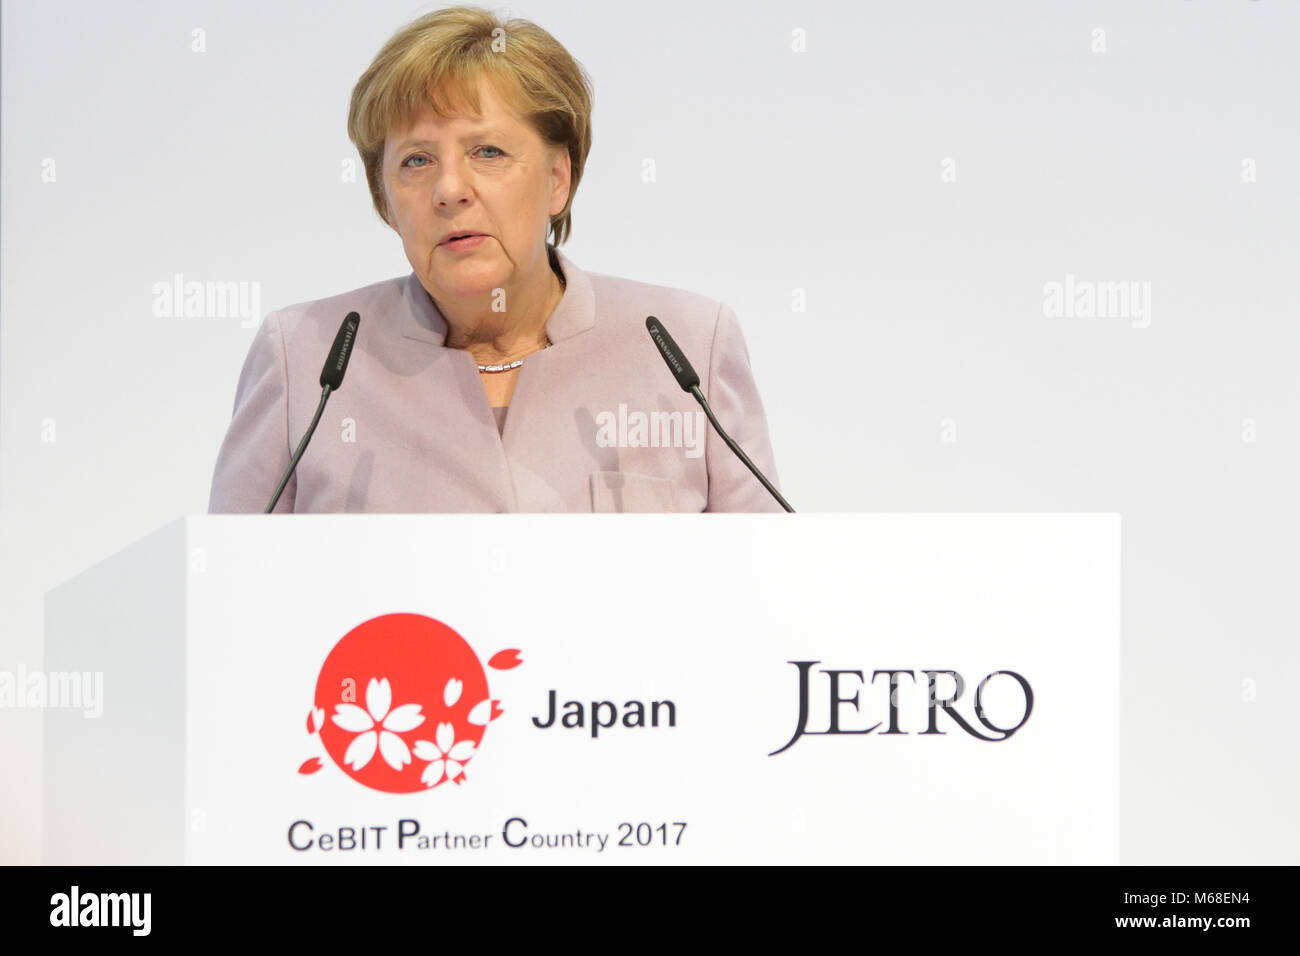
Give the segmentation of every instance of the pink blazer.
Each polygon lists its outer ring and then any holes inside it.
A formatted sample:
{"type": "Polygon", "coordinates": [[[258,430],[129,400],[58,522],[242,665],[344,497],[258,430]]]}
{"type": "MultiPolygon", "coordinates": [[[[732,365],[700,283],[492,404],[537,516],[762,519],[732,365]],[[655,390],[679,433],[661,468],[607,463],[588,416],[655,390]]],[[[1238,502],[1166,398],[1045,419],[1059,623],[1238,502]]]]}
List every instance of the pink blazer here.
{"type": "Polygon", "coordinates": [[[362,319],[342,388],[332,395],[316,432],[277,506],[277,512],[457,512],[780,511],[780,507],[709,427],[696,401],[678,386],[645,329],[646,315],[657,315],[701,376],[701,387],[722,425],[779,488],[763,407],[750,368],[747,350],[733,309],[698,294],[580,270],[562,252],[552,250],[566,279],[565,292],[545,328],[553,346],[528,356],[518,375],[501,435],[470,352],[445,347],[447,324],[414,273],[320,300],[288,307],[266,315],[244,363],[236,390],[233,417],[216,460],[208,510],[213,513],[262,512],[319,404],[319,375],[343,316],[355,309],[362,319]]]}

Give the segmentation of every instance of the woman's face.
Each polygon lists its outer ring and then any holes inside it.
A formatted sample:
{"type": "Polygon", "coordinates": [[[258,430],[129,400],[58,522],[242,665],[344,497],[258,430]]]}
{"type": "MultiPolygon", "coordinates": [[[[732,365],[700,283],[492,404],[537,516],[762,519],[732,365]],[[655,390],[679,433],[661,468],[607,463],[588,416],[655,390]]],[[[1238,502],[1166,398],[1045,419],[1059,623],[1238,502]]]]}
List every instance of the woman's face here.
{"type": "Polygon", "coordinates": [[[383,179],[391,225],[401,236],[408,260],[432,298],[443,301],[494,295],[494,291],[526,288],[530,280],[550,271],[545,245],[550,217],[562,211],[568,198],[570,166],[567,149],[548,146],[532,127],[509,109],[488,82],[479,83],[481,117],[462,115],[441,122],[428,105],[416,114],[410,129],[392,131],[385,144],[383,179]],[[462,232],[482,233],[484,238],[453,244],[445,243],[448,237],[462,232]]]}

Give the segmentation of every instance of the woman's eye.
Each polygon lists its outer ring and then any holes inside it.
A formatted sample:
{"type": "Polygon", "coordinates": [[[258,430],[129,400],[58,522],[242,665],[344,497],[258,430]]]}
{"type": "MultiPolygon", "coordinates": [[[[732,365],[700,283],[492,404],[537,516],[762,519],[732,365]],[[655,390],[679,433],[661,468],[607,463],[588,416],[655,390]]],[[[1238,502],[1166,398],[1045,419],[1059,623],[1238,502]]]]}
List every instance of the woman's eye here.
{"type": "MultiPolygon", "coordinates": [[[[424,168],[430,165],[430,158],[422,154],[415,154],[402,161],[401,166],[405,168],[424,168]]],[[[479,157],[490,160],[501,158],[507,155],[500,148],[493,146],[481,146],[477,148],[479,157]]]]}

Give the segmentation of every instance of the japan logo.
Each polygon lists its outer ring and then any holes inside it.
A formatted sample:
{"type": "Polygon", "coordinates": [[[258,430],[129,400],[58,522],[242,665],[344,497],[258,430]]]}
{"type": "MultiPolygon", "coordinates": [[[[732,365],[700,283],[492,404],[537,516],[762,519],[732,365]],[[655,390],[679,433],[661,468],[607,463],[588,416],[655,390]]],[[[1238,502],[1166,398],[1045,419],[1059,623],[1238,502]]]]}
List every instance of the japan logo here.
{"type": "MultiPolygon", "coordinates": [[[[484,666],[468,643],[454,630],[436,619],[409,613],[393,613],[370,619],[350,631],[334,646],[322,666],[316,685],[314,705],[307,718],[307,732],[319,740],[329,758],[346,774],[371,789],[393,793],[416,792],[466,780],[466,766],[476,755],[488,724],[503,714],[499,701],[491,698],[484,666]]],[[[498,651],[487,663],[491,669],[508,670],[521,664],[518,649],[498,651]]],[[[301,774],[316,773],[323,765],[321,757],[311,757],[298,768],[301,774]]]]}

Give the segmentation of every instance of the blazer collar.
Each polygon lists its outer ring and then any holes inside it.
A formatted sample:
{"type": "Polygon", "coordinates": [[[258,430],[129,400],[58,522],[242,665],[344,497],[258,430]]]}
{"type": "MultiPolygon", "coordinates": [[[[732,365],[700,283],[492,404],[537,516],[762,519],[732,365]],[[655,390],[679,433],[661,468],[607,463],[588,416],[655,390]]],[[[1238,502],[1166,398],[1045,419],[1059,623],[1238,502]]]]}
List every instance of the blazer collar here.
{"type": "MultiPolygon", "coordinates": [[[[566,256],[552,245],[548,245],[548,254],[556,259],[565,278],[565,287],[561,299],[546,324],[546,334],[553,344],[584,332],[594,326],[595,314],[594,291],[589,277],[566,256]]],[[[445,345],[448,329],[447,322],[413,271],[404,282],[402,295],[408,305],[403,320],[403,335],[408,338],[441,346],[445,345]]]]}

